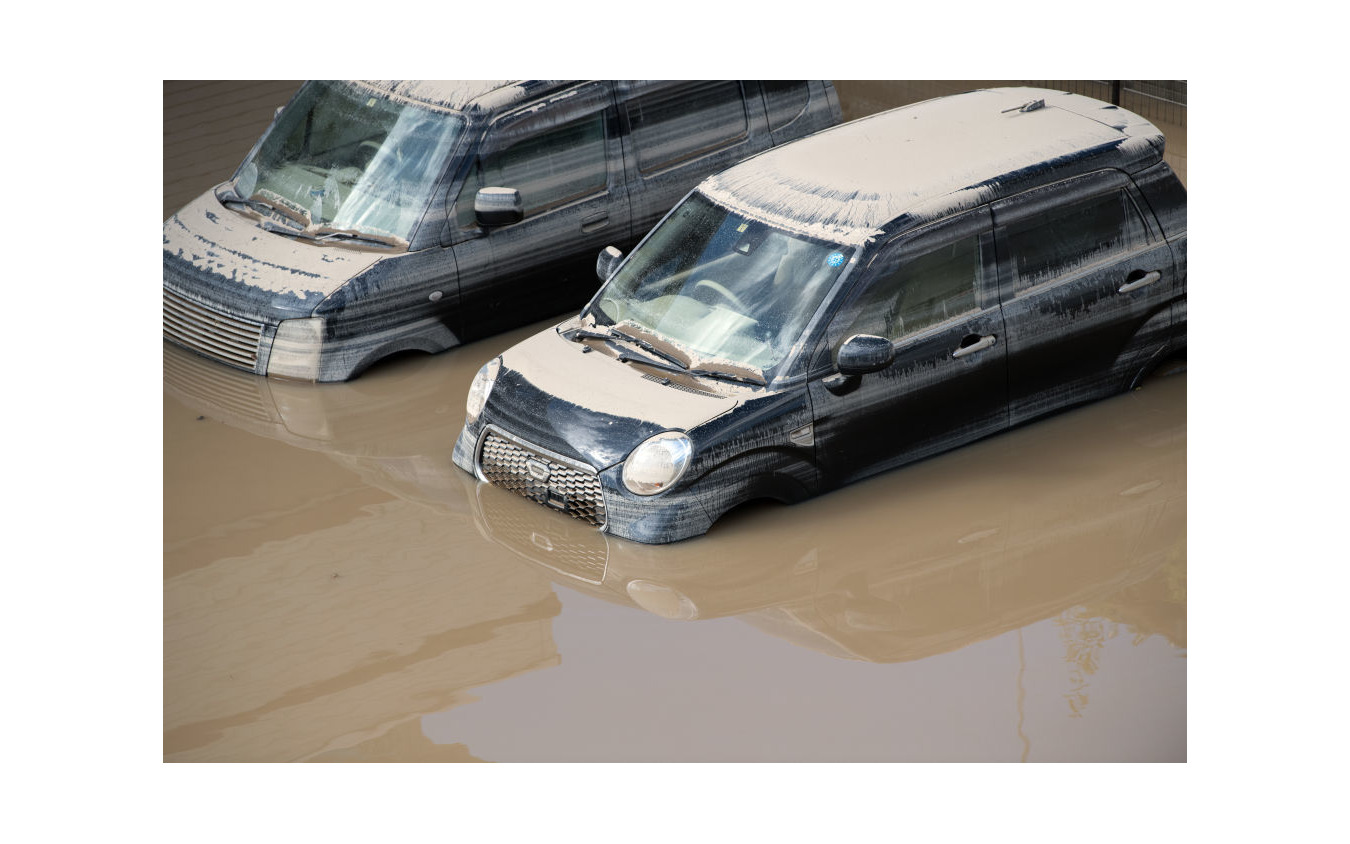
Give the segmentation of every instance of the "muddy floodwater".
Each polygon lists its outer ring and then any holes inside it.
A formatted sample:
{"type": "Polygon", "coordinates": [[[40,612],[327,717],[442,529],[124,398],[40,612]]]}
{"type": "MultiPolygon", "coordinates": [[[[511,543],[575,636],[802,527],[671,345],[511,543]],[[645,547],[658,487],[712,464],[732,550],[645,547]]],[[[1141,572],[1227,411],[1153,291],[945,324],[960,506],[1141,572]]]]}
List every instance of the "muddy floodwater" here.
{"type": "MultiPolygon", "coordinates": [[[[314,385],[252,377],[164,344],[164,759],[171,761],[1030,761],[1186,759],[1186,378],[1184,363],[1176,363],[1128,394],[1067,412],[794,506],[757,505],[734,512],[701,538],[666,546],[629,543],[474,479],[450,463],[470,381],[481,364],[551,321],[434,356],[401,356],[346,384],[314,385]]],[[[223,181],[248,148],[219,150],[223,181]]],[[[257,101],[263,125],[279,101],[257,101]]],[[[170,184],[166,141],[166,197],[192,186],[170,184]]]]}

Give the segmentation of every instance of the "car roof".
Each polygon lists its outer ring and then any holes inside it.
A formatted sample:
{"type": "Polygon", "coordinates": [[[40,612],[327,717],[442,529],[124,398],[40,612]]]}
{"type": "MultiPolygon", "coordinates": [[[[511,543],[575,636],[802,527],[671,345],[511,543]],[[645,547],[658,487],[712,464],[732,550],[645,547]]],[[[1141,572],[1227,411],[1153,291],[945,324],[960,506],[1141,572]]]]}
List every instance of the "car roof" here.
{"type": "Polygon", "coordinates": [[[364,80],[353,83],[380,93],[417,102],[437,108],[465,112],[481,112],[494,113],[531,100],[541,95],[555,91],[575,82],[567,80],[364,80]]]}
{"type": "Polygon", "coordinates": [[[901,230],[1043,184],[1092,170],[1113,167],[1132,172],[1162,160],[1163,134],[1147,120],[1118,107],[1080,95],[1039,88],[995,88],[939,98],[887,111],[831,128],[758,155],[705,180],[697,190],[724,207],[810,237],[858,246],[886,233],[901,230]]]}

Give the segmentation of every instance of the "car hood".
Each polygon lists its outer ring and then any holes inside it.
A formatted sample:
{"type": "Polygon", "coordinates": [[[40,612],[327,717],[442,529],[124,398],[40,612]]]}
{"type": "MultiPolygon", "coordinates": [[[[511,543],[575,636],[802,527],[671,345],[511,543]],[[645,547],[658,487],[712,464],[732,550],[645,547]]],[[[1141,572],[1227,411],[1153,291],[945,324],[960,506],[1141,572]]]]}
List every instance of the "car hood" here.
{"type": "Polygon", "coordinates": [[[552,327],[509,349],[502,357],[502,365],[487,404],[487,420],[529,442],[601,470],[625,459],[631,450],[648,437],[666,430],[688,431],[733,409],[738,403],[734,398],[688,391],[645,376],[642,371],[599,352],[583,353],[583,344],[567,341],[552,327]]]}
{"type": "Polygon", "coordinates": [[[347,281],[379,260],[381,256],[337,247],[317,246],[263,230],[257,223],[221,205],[212,191],[208,191],[164,222],[165,283],[183,293],[224,305],[227,309],[271,322],[296,316],[308,316],[327,297],[347,281]]]}

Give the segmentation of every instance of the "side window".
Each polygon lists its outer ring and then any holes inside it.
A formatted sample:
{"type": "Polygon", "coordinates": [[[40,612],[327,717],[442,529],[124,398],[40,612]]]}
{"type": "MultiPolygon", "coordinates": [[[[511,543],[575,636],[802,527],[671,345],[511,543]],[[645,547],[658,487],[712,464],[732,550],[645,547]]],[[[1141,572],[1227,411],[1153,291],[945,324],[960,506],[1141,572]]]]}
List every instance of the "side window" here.
{"type": "Polygon", "coordinates": [[[735,81],[689,83],[635,97],[628,105],[630,127],[637,154],[639,170],[644,174],[656,171],[745,137],[748,129],[747,119],[740,83],[735,81]]]}
{"type": "Polygon", "coordinates": [[[770,130],[775,131],[786,126],[803,113],[809,103],[809,90],[807,81],[763,80],[761,84],[770,130]]]}
{"type": "Polygon", "coordinates": [[[1008,249],[1017,269],[1016,294],[1058,276],[1142,245],[1147,237],[1143,222],[1132,201],[1122,189],[1057,206],[1010,225],[1005,229],[1008,249]]]}
{"type": "Polygon", "coordinates": [[[463,229],[476,226],[473,206],[475,193],[484,186],[511,187],[520,191],[526,218],[570,201],[602,191],[607,183],[606,139],[604,113],[598,113],[545,132],[526,136],[476,161],[456,202],[456,224],[463,229]]]}
{"type": "Polygon", "coordinates": [[[868,272],[872,279],[858,301],[858,315],[840,339],[856,334],[874,334],[894,340],[916,333],[977,308],[976,287],[982,266],[979,235],[969,235],[917,254],[902,246],[882,255],[868,272]]]}

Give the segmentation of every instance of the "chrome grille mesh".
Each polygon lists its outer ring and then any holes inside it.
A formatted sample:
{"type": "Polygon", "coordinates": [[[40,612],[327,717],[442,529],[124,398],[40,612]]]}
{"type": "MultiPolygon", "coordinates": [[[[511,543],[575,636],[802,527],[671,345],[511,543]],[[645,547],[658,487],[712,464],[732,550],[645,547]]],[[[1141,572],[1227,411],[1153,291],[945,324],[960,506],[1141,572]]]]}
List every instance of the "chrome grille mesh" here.
{"type": "Polygon", "coordinates": [[[484,479],[498,486],[597,526],[605,525],[605,504],[600,482],[595,473],[576,468],[538,451],[524,447],[489,429],[483,438],[478,457],[479,470],[484,479]]]}
{"type": "Polygon", "coordinates": [[[163,291],[163,332],[166,339],[219,361],[251,371],[256,369],[259,347],[263,332],[263,324],[231,316],[190,300],[165,287],[163,291]]]}

